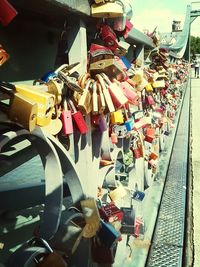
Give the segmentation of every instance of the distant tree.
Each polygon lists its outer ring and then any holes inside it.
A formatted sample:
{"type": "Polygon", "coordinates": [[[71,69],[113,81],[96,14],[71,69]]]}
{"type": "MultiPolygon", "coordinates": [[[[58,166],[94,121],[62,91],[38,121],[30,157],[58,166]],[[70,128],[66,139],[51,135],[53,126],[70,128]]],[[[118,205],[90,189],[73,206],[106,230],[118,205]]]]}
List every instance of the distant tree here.
{"type": "Polygon", "coordinates": [[[195,58],[195,54],[200,54],[200,37],[197,37],[191,36],[190,42],[190,46],[191,56],[193,58],[195,58]]]}

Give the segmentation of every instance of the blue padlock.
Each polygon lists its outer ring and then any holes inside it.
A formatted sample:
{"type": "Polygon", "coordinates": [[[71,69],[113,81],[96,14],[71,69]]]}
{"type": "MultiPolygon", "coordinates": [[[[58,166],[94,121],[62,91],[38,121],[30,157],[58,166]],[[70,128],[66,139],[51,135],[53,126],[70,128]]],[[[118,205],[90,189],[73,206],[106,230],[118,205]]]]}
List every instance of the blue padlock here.
{"type": "Polygon", "coordinates": [[[123,56],[120,58],[128,70],[129,69],[131,68],[131,64],[125,56],[123,56]]]}
{"type": "Polygon", "coordinates": [[[145,197],[145,193],[141,191],[138,191],[138,190],[134,192],[132,198],[135,200],[139,201],[143,201],[144,197],[145,197]]]}
{"type": "Polygon", "coordinates": [[[131,120],[125,121],[125,124],[127,131],[131,131],[133,128],[133,120],[129,119],[131,120]]]}
{"type": "Polygon", "coordinates": [[[56,76],[57,78],[57,74],[53,71],[49,71],[43,75],[41,79],[42,81],[47,83],[48,81],[55,78],[56,76]]]}
{"type": "Polygon", "coordinates": [[[101,226],[98,232],[98,237],[102,245],[103,243],[107,248],[111,248],[118,240],[120,236],[120,233],[109,223],[105,223],[102,219],[101,222],[101,226]]]}

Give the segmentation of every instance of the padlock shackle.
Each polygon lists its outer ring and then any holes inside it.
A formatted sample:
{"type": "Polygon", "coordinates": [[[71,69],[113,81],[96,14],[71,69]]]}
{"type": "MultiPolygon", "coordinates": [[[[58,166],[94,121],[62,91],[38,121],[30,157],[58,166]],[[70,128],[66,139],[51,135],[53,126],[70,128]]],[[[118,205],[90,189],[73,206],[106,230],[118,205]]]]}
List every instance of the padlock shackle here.
{"type": "Polygon", "coordinates": [[[16,91],[16,89],[15,85],[12,84],[7,82],[1,81],[0,82],[0,91],[1,91],[6,94],[10,96],[13,96],[15,91],[16,91]]]}

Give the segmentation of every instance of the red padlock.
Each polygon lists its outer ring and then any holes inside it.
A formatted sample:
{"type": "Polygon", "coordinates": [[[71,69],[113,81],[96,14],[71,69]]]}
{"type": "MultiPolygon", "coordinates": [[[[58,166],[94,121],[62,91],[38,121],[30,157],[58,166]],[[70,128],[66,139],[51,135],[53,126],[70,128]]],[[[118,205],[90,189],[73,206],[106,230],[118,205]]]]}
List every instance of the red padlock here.
{"type": "Polygon", "coordinates": [[[107,222],[113,223],[111,222],[113,222],[122,220],[123,216],[123,212],[112,202],[107,205],[100,208],[99,211],[101,218],[105,220],[107,222]]]}
{"type": "Polygon", "coordinates": [[[69,106],[71,110],[72,114],[72,117],[78,129],[81,134],[86,134],[88,131],[89,130],[87,125],[85,121],[81,112],[76,109],[72,101],[73,100],[68,100],[69,106]]]}
{"type": "Polygon", "coordinates": [[[18,14],[14,7],[6,0],[1,0],[0,3],[0,22],[1,22],[3,26],[7,26],[15,17],[18,14]]]}
{"type": "Polygon", "coordinates": [[[100,30],[100,35],[102,39],[105,43],[105,45],[111,49],[113,51],[115,51],[119,45],[118,46],[118,41],[117,37],[115,33],[110,26],[106,24],[102,24],[100,30]]]}

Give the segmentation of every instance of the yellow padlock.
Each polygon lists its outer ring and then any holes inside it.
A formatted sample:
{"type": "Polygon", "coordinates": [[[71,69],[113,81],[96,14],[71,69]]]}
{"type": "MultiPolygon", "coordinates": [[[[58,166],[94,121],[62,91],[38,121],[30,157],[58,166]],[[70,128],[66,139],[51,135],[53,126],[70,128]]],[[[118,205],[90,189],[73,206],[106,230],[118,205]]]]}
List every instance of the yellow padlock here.
{"type": "Polygon", "coordinates": [[[124,123],[124,119],[122,110],[120,109],[116,111],[111,113],[110,118],[111,125],[112,124],[122,124],[124,123]]]}
{"type": "Polygon", "coordinates": [[[153,88],[164,88],[165,86],[165,81],[163,80],[157,80],[152,83],[153,88]]]}
{"type": "Polygon", "coordinates": [[[33,86],[21,84],[15,84],[16,92],[17,92],[24,96],[28,97],[28,98],[37,103],[38,107],[37,117],[36,124],[40,126],[44,126],[49,124],[50,123],[54,107],[55,101],[55,97],[54,95],[43,91],[39,89],[38,88],[37,86],[33,86]]]}
{"type": "Polygon", "coordinates": [[[149,92],[153,91],[153,87],[152,87],[151,83],[147,83],[146,87],[145,85],[145,89],[148,93],[149,92]]]}
{"type": "Polygon", "coordinates": [[[13,96],[13,97],[10,102],[10,106],[8,114],[10,120],[11,120],[20,124],[26,129],[30,131],[33,131],[36,125],[36,122],[38,107],[36,103],[30,99],[24,96],[19,94],[20,93],[15,93],[13,96]]]}
{"type": "Polygon", "coordinates": [[[91,5],[91,15],[92,17],[103,18],[113,18],[123,16],[123,5],[119,2],[105,2],[107,3],[102,3],[96,4],[96,3],[91,5]]]}

